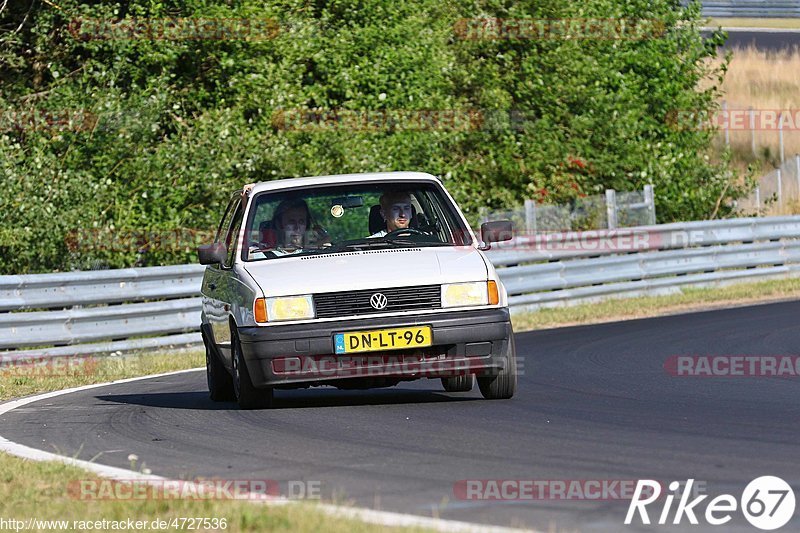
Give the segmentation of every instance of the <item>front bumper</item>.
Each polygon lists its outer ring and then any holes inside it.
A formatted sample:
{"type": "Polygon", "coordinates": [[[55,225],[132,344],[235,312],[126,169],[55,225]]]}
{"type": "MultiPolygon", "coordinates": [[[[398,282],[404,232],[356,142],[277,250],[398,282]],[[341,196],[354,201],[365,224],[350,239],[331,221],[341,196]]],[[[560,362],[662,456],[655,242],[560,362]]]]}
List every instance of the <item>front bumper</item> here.
{"type": "Polygon", "coordinates": [[[480,375],[494,374],[505,367],[513,335],[508,308],[490,308],[481,310],[455,311],[409,316],[390,316],[377,318],[341,320],[328,322],[260,327],[243,327],[238,330],[242,351],[253,385],[257,387],[298,386],[376,378],[393,380],[448,377],[468,372],[480,375]],[[333,336],[337,333],[419,325],[429,325],[432,329],[432,346],[410,350],[396,350],[343,355],[335,355],[333,336]]]}

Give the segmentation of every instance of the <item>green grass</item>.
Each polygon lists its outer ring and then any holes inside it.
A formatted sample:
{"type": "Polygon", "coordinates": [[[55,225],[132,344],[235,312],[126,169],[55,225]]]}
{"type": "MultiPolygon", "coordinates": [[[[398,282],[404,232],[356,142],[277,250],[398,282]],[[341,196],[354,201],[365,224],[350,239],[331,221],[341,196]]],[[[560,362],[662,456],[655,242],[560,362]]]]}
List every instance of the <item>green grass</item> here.
{"type": "Polygon", "coordinates": [[[719,26],[726,27],[748,27],[759,28],[782,29],[800,29],[800,19],[796,18],[787,18],[783,19],[779,18],[718,18],[714,19],[710,19],[706,26],[711,27],[715,27],[719,26]]]}
{"type": "Polygon", "coordinates": [[[679,293],[669,295],[611,299],[596,303],[542,309],[532,312],[514,314],[513,321],[515,331],[522,331],[572,325],[598,323],[612,321],[650,317],[681,312],[795,298],[800,298],[800,277],[751,283],[744,283],[714,288],[685,288],[679,293]]]}
{"type": "MultiPolygon", "coordinates": [[[[388,529],[357,521],[331,517],[315,509],[312,503],[301,503],[294,505],[271,506],[231,500],[149,499],[145,500],[79,500],[68,491],[69,483],[97,478],[80,469],[55,462],[29,462],[0,452],[0,518],[22,520],[33,518],[44,520],[68,520],[70,525],[69,530],[92,530],[72,527],[74,521],[98,521],[151,520],[195,517],[226,519],[227,528],[218,530],[230,532],[287,531],[365,532],[388,529]]],[[[410,528],[402,531],[418,531],[410,528]]]]}
{"type": "Polygon", "coordinates": [[[204,352],[197,350],[185,350],[166,353],[162,352],[118,357],[105,356],[89,357],[75,361],[65,358],[50,359],[38,365],[24,363],[16,366],[5,363],[0,369],[0,401],[32,394],[57,390],[78,386],[177,370],[200,367],[205,365],[204,352]]]}

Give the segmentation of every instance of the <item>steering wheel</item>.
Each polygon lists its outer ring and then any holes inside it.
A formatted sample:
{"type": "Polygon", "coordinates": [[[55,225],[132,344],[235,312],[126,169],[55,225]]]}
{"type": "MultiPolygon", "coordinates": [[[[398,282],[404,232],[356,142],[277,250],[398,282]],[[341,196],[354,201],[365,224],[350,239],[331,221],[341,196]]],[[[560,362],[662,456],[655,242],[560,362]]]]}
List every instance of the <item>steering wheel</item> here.
{"type": "Polygon", "coordinates": [[[383,238],[391,238],[396,237],[402,234],[407,233],[413,235],[426,235],[426,233],[417,229],[413,228],[400,228],[387,233],[383,238]]]}

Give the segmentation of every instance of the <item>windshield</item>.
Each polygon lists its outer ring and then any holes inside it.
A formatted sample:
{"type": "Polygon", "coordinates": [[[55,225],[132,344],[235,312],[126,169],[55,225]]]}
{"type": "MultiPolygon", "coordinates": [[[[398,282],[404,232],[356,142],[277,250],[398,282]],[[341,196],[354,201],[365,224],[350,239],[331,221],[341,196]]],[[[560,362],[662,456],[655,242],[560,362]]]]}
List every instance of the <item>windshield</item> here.
{"type": "Polygon", "coordinates": [[[244,234],[243,259],[247,261],[275,259],[283,257],[391,247],[403,247],[464,246],[472,243],[469,233],[449,200],[435,183],[382,182],[377,184],[352,184],[260,193],[254,197],[244,234]]]}

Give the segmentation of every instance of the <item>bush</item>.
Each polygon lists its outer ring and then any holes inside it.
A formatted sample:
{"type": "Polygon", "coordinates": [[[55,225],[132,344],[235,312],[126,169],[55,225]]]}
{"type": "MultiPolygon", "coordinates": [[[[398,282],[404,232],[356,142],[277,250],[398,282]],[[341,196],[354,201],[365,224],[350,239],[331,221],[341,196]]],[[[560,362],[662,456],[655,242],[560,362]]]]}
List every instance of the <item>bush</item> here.
{"type": "Polygon", "coordinates": [[[722,76],[702,66],[723,36],[704,41],[699,32],[699,6],[683,9],[673,0],[590,0],[582,4],[559,0],[541,6],[432,0],[353,2],[284,0],[280,2],[235,1],[213,5],[203,1],[94,3],[62,0],[56,9],[46,3],[9,3],[0,40],[0,102],[5,112],[0,139],[1,273],[15,273],[192,262],[195,245],[213,231],[232,191],[245,183],[304,175],[395,170],[419,170],[441,175],[470,218],[482,207],[502,208],[546,190],[552,201],[567,201],[608,188],[630,190],[654,183],[660,222],[706,218],[741,193],[725,161],[716,165],[705,158],[713,132],[674,128],[667,118],[676,110],[709,111],[718,89],[698,90],[702,80],[722,76]],[[657,38],[633,40],[550,39],[470,39],[464,19],[495,17],[517,19],[651,18],[663,22],[664,34],[657,38]],[[175,17],[262,21],[263,39],[85,39],[96,21],[161,21],[175,17]],[[309,117],[328,118],[338,109],[340,123],[309,122],[309,117]],[[371,122],[347,127],[370,112],[371,122]],[[447,123],[449,111],[462,122],[447,123]]]}

